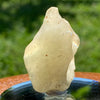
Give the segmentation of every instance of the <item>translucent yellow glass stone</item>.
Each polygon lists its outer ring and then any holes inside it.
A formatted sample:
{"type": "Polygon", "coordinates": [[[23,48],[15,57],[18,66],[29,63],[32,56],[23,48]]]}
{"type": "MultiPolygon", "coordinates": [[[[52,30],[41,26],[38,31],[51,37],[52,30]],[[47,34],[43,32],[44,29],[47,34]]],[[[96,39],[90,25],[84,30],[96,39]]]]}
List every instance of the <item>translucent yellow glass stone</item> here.
{"type": "Polygon", "coordinates": [[[80,42],[79,38],[75,32],[73,30],[70,25],[68,21],[61,17],[58,11],[58,8],[54,7],[52,7],[47,10],[47,11],[42,25],[37,33],[34,38],[28,46],[26,47],[24,55],[24,59],[25,65],[30,77],[30,79],[35,90],[42,93],[49,93],[52,91],[63,91],[67,89],[70,85],[73,79],[74,75],[75,66],[74,61],[74,56],[76,52],[80,42]]]}

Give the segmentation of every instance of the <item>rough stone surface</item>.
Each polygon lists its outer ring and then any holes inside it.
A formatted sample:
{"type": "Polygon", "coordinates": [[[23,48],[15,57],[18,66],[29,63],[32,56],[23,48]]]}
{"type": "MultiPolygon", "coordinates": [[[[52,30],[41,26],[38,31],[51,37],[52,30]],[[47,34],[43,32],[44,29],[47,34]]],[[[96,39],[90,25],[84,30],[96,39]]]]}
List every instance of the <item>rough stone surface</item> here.
{"type": "Polygon", "coordinates": [[[73,80],[75,67],[74,60],[74,56],[76,52],[79,45],[80,41],[77,35],[73,30],[70,25],[68,21],[67,21],[63,18],[60,15],[57,8],[56,7],[52,7],[47,10],[43,23],[41,27],[34,38],[28,46],[26,47],[24,55],[24,60],[26,68],[29,74],[30,79],[32,82],[34,89],[39,92],[44,92],[59,91],[63,91],[67,89],[70,85],[71,81],[73,80]]]}

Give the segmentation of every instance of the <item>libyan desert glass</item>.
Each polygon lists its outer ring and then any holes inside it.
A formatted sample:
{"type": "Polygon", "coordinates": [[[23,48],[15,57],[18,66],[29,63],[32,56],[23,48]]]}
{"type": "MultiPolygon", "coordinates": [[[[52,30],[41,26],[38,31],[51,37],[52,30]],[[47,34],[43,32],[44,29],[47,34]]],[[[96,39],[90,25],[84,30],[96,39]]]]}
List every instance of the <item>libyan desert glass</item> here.
{"type": "Polygon", "coordinates": [[[42,25],[37,33],[34,38],[28,46],[26,47],[24,55],[24,60],[26,68],[29,74],[30,79],[35,90],[41,93],[49,93],[56,91],[65,91],[70,85],[74,77],[75,64],[74,61],[74,56],[76,52],[80,42],[79,38],[75,32],[73,30],[70,25],[68,21],[61,17],[58,11],[58,8],[54,7],[52,7],[47,10],[47,11],[42,25]]]}

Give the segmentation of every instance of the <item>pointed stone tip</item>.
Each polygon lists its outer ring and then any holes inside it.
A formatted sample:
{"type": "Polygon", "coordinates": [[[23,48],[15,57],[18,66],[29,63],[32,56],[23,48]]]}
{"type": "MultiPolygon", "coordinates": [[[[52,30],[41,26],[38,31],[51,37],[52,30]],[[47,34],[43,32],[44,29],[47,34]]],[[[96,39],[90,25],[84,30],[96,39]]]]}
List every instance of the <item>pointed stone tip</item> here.
{"type": "Polygon", "coordinates": [[[47,10],[46,15],[46,16],[50,16],[59,15],[59,12],[57,7],[51,7],[47,10]]]}
{"type": "Polygon", "coordinates": [[[49,12],[58,12],[58,8],[56,7],[51,7],[46,11],[49,12]]]}
{"type": "Polygon", "coordinates": [[[57,7],[50,7],[47,11],[45,17],[45,19],[44,20],[48,22],[54,22],[58,19],[62,17],[60,15],[57,7]]]}

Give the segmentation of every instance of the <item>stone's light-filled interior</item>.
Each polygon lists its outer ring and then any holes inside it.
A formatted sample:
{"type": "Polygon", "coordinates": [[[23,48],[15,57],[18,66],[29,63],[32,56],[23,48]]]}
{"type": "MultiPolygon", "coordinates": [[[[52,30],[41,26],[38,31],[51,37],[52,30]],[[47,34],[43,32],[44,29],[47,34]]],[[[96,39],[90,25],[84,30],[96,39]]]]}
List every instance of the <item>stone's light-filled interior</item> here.
{"type": "Polygon", "coordinates": [[[34,38],[28,46],[26,47],[24,55],[24,59],[25,65],[30,77],[30,79],[35,90],[42,93],[52,93],[56,91],[65,91],[70,85],[74,77],[75,64],[74,59],[75,59],[74,56],[80,43],[80,40],[76,33],[73,30],[70,25],[68,21],[61,17],[58,11],[58,8],[54,7],[52,7],[47,10],[47,11],[42,25],[37,33],[34,38]]]}

